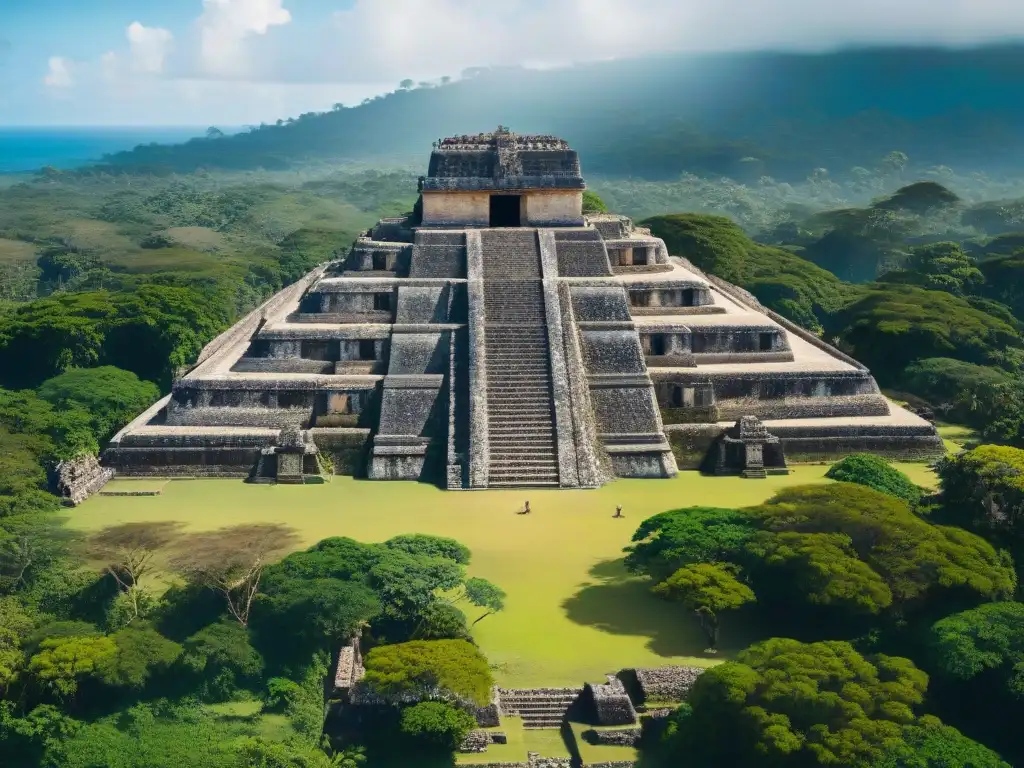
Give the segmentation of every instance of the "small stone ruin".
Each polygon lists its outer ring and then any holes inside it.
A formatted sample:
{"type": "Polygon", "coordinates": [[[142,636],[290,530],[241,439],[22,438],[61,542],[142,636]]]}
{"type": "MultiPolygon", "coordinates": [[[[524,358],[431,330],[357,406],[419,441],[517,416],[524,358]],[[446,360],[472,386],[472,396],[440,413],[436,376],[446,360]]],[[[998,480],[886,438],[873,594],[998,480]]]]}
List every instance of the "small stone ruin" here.
{"type": "Polygon", "coordinates": [[[723,434],[716,447],[714,472],[719,475],[736,473],[745,478],[764,478],[771,474],[787,474],[789,470],[786,466],[784,451],[780,439],[769,433],[766,427],[757,417],[748,415],[740,418],[735,425],[723,434]]]}
{"type": "Polygon", "coordinates": [[[58,493],[66,503],[72,506],[77,506],[97,492],[113,477],[114,473],[112,469],[101,466],[96,456],[89,454],[69,460],[60,462],[56,468],[56,488],[58,493]]]}
{"type": "Polygon", "coordinates": [[[605,726],[635,724],[637,720],[636,712],[623,683],[615,675],[607,675],[607,684],[587,684],[586,688],[593,701],[598,724],[605,726]]]}

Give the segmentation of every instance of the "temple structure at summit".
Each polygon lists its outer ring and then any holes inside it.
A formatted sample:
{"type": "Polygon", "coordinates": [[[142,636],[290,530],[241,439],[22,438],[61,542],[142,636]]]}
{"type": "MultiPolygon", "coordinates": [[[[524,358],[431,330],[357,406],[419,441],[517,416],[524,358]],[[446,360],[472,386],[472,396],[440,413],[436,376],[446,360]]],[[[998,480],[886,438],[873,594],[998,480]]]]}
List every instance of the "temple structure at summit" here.
{"type": "Polygon", "coordinates": [[[688,468],[762,476],[795,461],[825,461],[864,450],[902,459],[942,454],[942,443],[929,423],[885,399],[867,368],[765,308],[746,292],[700,271],[625,216],[583,214],[583,182],[578,155],[563,141],[552,136],[520,136],[501,128],[493,133],[444,139],[436,144],[412,215],[381,220],[343,255],[281,292],[205,348],[198,364],[175,382],[172,393],[117,434],[103,460],[120,475],[237,476],[259,481],[298,482],[320,473],[347,473],[380,480],[426,480],[454,489],[509,487],[596,487],[616,477],[666,478],[688,468]]]}

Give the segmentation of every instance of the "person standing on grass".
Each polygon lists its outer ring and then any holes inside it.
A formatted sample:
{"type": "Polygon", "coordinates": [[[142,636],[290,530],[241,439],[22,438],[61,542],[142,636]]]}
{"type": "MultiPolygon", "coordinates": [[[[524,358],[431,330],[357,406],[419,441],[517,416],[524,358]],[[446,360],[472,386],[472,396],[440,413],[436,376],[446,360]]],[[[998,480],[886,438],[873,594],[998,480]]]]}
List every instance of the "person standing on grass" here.
{"type": "Polygon", "coordinates": [[[523,514],[530,514],[531,510],[530,508],[530,504],[529,500],[526,500],[524,506],[522,513],[523,514]]]}
{"type": "Polygon", "coordinates": [[[620,518],[624,517],[622,513],[622,505],[617,505],[615,515],[612,517],[616,518],[620,518]]]}

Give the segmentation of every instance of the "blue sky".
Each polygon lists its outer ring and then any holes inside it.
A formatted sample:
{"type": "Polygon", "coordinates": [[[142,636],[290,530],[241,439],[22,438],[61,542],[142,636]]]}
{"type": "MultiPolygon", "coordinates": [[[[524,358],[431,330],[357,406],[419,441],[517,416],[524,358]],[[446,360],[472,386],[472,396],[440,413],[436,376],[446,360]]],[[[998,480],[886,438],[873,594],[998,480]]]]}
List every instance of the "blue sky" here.
{"type": "Polygon", "coordinates": [[[456,76],[466,67],[508,64],[549,65],[677,50],[825,49],[846,44],[886,42],[969,44],[1024,36],[1024,0],[79,0],[77,0],[0,0],[0,125],[243,125],[329,108],[334,102],[357,103],[364,97],[389,90],[401,79],[432,80],[443,75],[456,76]]]}

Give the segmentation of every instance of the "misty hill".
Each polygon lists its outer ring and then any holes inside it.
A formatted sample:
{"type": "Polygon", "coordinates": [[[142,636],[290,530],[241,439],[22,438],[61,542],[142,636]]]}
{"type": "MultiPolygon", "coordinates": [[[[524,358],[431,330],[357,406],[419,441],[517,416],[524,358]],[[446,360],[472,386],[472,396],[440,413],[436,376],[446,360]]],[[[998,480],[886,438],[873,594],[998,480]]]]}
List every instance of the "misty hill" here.
{"type": "Polygon", "coordinates": [[[909,154],[916,166],[943,164],[981,170],[1008,170],[1024,165],[1019,137],[1024,129],[1024,104],[1017,96],[1024,74],[1024,46],[1008,45],[962,50],[914,48],[874,48],[822,54],[769,53],[666,56],[591,64],[556,70],[487,69],[445,86],[397,91],[353,108],[304,115],[296,120],[225,138],[197,140],[173,147],[148,145],[107,158],[107,164],[128,170],[189,172],[198,168],[279,169],[322,159],[404,158],[423,164],[430,142],[444,135],[491,130],[500,122],[520,132],[554,133],[566,138],[581,152],[589,173],[638,176],[651,179],[676,178],[681,171],[756,179],[766,173],[781,179],[804,178],[811,169],[824,166],[834,173],[877,164],[880,157],[897,148],[909,154]]]}

